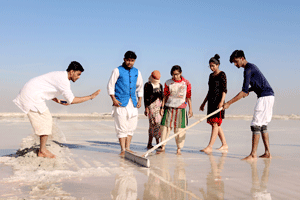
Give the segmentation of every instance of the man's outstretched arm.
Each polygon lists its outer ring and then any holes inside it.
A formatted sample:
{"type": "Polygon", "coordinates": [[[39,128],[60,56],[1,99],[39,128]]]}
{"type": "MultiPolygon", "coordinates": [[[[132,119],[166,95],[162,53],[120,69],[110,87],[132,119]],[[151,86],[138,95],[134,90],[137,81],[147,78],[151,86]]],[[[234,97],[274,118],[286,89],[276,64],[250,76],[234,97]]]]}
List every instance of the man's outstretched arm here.
{"type": "Polygon", "coordinates": [[[92,94],[88,96],[82,97],[75,97],[72,102],[71,104],[76,104],[84,102],[90,100],[94,99],[100,92],[101,91],[100,89],[98,90],[92,94]]]}

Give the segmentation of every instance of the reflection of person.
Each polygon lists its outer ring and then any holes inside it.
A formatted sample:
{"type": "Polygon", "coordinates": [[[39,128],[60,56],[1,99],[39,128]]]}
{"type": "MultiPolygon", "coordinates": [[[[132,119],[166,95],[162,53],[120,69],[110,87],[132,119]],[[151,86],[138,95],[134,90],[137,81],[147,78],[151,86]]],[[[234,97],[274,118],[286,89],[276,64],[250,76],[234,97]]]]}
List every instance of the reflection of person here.
{"type": "Polygon", "coordinates": [[[176,166],[174,172],[174,185],[181,189],[182,190],[176,189],[174,191],[174,197],[171,199],[186,199],[186,194],[187,188],[186,174],[185,169],[185,164],[183,160],[183,158],[178,157],[176,161],[176,166]]]}
{"type": "Polygon", "coordinates": [[[258,173],[257,166],[257,162],[255,161],[251,162],[252,176],[252,187],[251,189],[252,199],[258,200],[271,200],[271,194],[267,192],[267,186],[269,175],[269,173],[270,159],[266,159],[264,160],[265,164],[264,170],[261,178],[261,182],[260,183],[258,173]]]}
{"type": "Polygon", "coordinates": [[[75,97],[72,92],[70,86],[70,79],[74,82],[80,78],[81,74],[84,70],[80,63],[74,61],[71,62],[66,71],[57,71],[48,73],[34,78],[27,82],[21,90],[18,96],[13,101],[20,109],[26,113],[30,121],[36,135],[40,136],[40,148],[38,154],[39,157],[44,157],[55,158],[55,155],[48,151],[46,147],[48,136],[52,134],[52,117],[47,106],[46,105],[45,100],[52,100],[60,104],[65,105],[81,103],[94,98],[100,93],[100,89],[91,95],[83,97],[75,97]],[[55,98],[61,94],[65,99],[64,101],[55,98]]]}
{"type": "Polygon", "coordinates": [[[154,70],[151,74],[149,78],[149,80],[144,86],[144,95],[145,115],[148,116],[149,120],[149,138],[148,142],[147,149],[151,149],[153,147],[152,145],[152,141],[155,137],[157,145],[159,143],[160,133],[160,128],[161,116],[160,111],[163,95],[163,88],[161,84],[160,83],[160,78],[161,76],[159,71],[158,70],[154,70]]]}
{"type": "Polygon", "coordinates": [[[160,162],[157,163],[157,168],[153,169],[151,169],[149,175],[147,183],[145,183],[145,185],[143,197],[144,200],[156,200],[173,199],[171,198],[172,192],[172,187],[170,187],[171,178],[169,164],[169,160],[167,159],[165,154],[164,154],[160,156],[160,162]]]}
{"type": "MultiPolygon", "coordinates": [[[[158,199],[162,199],[160,200],[167,199],[173,199],[169,197],[172,197],[172,186],[171,188],[169,184],[172,180],[170,172],[170,168],[169,161],[166,155],[162,155],[160,158],[161,160],[158,164],[158,169],[157,173],[161,179],[160,182],[160,190],[161,192],[158,199]]],[[[151,171],[150,172],[151,174],[151,171]]]]}
{"type": "MultiPolygon", "coordinates": [[[[200,111],[204,111],[204,107],[207,101],[208,102],[207,115],[222,107],[225,101],[225,97],[227,92],[227,81],[225,73],[219,69],[220,61],[220,56],[217,54],[209,60],[210,69],[214,72],[209,75],[209,89],[206,97],[200,107],[200,111]]],[[[200,151],[207,152],[211,152],[214,143],[218,135],[223,145],[217,150],[227,150],[228,148],[225,137],[224,133],[221,127],[222,119],[224,119],[225,111],[223,110],[218,113],[208,118],[207,121],[212,127],[212,131],[210,141],[207,147],[200,151]]]]}
{"type": "Polygon", "coordinates": [[[115,127],[121,148],[120,156],[124,157],[125,153],[125,149],[130,151],[130,145],[133,134],[137,126],[138,114],[138,108],[140,108],[143,94],[143,82],[141,74],[139,70],[133,66],[135,62],[137,57],[135,53],[131,51],[127,51],[124,56],[124,61],[122,65],[114,69],[111,76],[107,86],[108,92],[113,102],[113,111],[112,111],[115,122],[115,127]]]}
{"type": "Polygon", "coordinates": [[[180,157],[177,157],[176,162],[176,166],[174,172],[173,181],[170,174],[169,164],[169,160],[167,159],[165,153],[160,158],[160,162],[158,163],[157,170],[151,170],[149,176],[148,181],[145,185],[143,199],[147,200],[151,200],[180,199],[192,199],[190,198],[198,199],[202,199],[189,191],[187,191],[187,185],[184,160],[180,157]]]}
{"type": "Polygon", "coordinates": [[[161,199],[160,197],[162,194],[162,189],[161,185],[163,184],[159,178],[153,175],[153,173],[150,173],[148,179],[147,183],[144,184],[145,188],[144,187],[143,199],[146,200],[156,200],[161,199]]]}
{"type": "Polygon", "coordinates": [[[265,148],[265,153],[259,157],[266,158],[271,158],[270,150],[269,145],[269,136],[267,130],[267,124],[271,121],[272,115],[272,111],[274,103],[274,94],[273,90],[267,80],[255,64],[249,63],[246,59],[243,50],[235,50],[230,57],[230,62],[234,64],[237,68],[244,67],[244,79],[242,91],[237,94],[236,96],[223,105],[224,109],[227,109],[233,103],[249,95],[249,92],[254,91],[258,98],[254,109],[254,113],[253,118],[251,124],[251,130],[253,134],[252,139],[252,149],[250,155],[244,158],[243,160],[251,160],[257,158],[257,149],[261,132],[262,138],[265,148]],[[248,87],[251,86],[251,88],[248,87]]]}
{"type": "Polygon", "coordinates": [[[216,162],[214,157],[211,152],[208,154],[211,165],[211,171],[207,176],[207,190],[206,195],[202,187],[200,190],[205,200],[206,199],[224,199],[224,183],[220,174],[223,168],[227,154],[226,152],[223,152],[218,164],[216,162]]]}
{"type": "MultiPolygon", "coordinates": [[[[116,175],[115,182],[115,186],[111,193],[111,196],[113,200],[136,200],[137,198],[137,182],[135,176],[133,172],[133,169],[125,168],[124,167],[121,167],[122,171],[116,175]]],[[[122,161],[121,160],[121,165],[123,165],[122,161]]]]}
{"type": "MultiPolygon", "coordinates": [[[[176,133],[185,128],[186,128],[188,119],[186,111],[187,103],[189,107],[189,111],[188,114],[191,118],[193,114],[192,110],[191,95],[191,85],[189,81],[182,76],[182,70],[180,66],[174,65],[171,70],[172,79],[167,80],[164,87],[164,96],[161,111],[161,115],[163,116],[161,124],[161,141],[164,141],[169,135],[172,128],[174,128],[174,133],[176,133]]],[[[185,140],[185,131],[181,132],[175,139],[177,146],[177,155],[181,155],[181,149],[183,148],[185,140]]],[[[165,144],[161,147],[161,152],[165,151],[165,144]]]]}

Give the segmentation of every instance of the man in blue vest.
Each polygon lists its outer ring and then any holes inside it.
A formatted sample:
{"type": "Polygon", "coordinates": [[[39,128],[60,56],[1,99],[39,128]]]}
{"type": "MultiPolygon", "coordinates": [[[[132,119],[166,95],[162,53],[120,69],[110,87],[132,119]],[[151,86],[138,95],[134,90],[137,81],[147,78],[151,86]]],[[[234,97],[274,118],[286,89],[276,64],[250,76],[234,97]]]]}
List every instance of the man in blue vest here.
{"type": "Polygon", "coordinates": [[[237,68],[244,67],[244,80],[242,90],[233,98],[229,101],[223,105],[224,109],[228,109],[231,104],[239,100],[248,96],[250,91],[254,91],[258,97],[254,110],[253,118],[251,122],[251,130],[253,134],[252,139],[252,149],[250,155],[244,158],[243,160],[252,160],[257,158],[257,149],[261,132],[263,142],[265,147],[265,153],[259,157],[264,158],[271,158],[271,155],[269,145],[269,137],[267,129],[267,124],[271,121],[272,117],[272,113],[274,102],[274,92],[267,80],[255,64],[249,63],[246,59],[243,50],[235,50],[230,57],[230,62],[234,64],[237,68]]]}
{"type": "Polygon", "coordinates": [[[142,77],[140,71],[133,66],[137,57],[135,53],[131,51],[127,51],[124,56],[124,61],[122,65],[114,69],[111,76],[107,86],[108,92],[113,102],[113,106],[112,115],[115,121],[115,127],[121,148],[120,156],[124,157],[125,153],[125,149],[130,151],[130,145],[133,134],[137,126],[138,114],[138,108],[140,108],[143,95],[143,82],[142,77]]]}

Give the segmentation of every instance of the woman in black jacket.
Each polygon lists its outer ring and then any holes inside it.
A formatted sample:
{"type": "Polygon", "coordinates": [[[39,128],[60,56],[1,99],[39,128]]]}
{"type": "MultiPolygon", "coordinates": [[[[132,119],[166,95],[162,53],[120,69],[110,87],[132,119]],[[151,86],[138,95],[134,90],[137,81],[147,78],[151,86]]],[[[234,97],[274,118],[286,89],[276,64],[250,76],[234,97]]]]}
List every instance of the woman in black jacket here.
{"type": "Polygon", "coordinates": [[[160,110],[162,102],[163,96],[163,88],[161,84],[160,83],[160,76],[161,78],[160,71],[156,70],[151,73],[151,74],[147,83],[145,83],[144,88],[144,100],[145,110],[144,114],[149,117],[149,138],[147,148],[148,149],[152,148],[152,141],[155,137],[157,145],[159,143],[159,139],[161,134],[160,129],[160,124],[162,117],[160,114],[160,110]]]}

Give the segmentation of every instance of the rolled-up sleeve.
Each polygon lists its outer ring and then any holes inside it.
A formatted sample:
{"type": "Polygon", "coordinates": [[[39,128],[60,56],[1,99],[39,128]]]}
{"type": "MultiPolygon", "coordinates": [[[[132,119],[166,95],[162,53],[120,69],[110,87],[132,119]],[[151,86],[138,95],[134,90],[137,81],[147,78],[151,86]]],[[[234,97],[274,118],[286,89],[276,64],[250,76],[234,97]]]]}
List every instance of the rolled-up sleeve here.
{"type": "Polygon", "coordinates": [[[138,76],[136,84],[136,92],[138,97],[143,97],[143,90],[144,92],[143,88],[144,90],[143,85],[143,81],[142,76],[140,71],[138,71],[138,76]]]}
{"type": "Polygon", "coordinates": [[[72,91],[71,92],[71,88],[70,81],[65,81],[61,83],[59,87],[59,91],[60,90],[62,95],[64,98],[68,103],[69,104],[71,104],[73,101],[75,97],[72,91]]]}
{"type": "Polygon", "coordinates": [[[249,92],[249,88],[251,76],[251,69],[245,69],[244,72],[244,80],[242,90],[243,92],[247,93],[249,92]]]}
{"type": "Polygon", "coordinates": [[[108,83],[107,88],[108,95],[115,95],[115,84],[117,81],[119,77],[119,72],[118,68],[115,68],[112,73],[108,83]]]}

